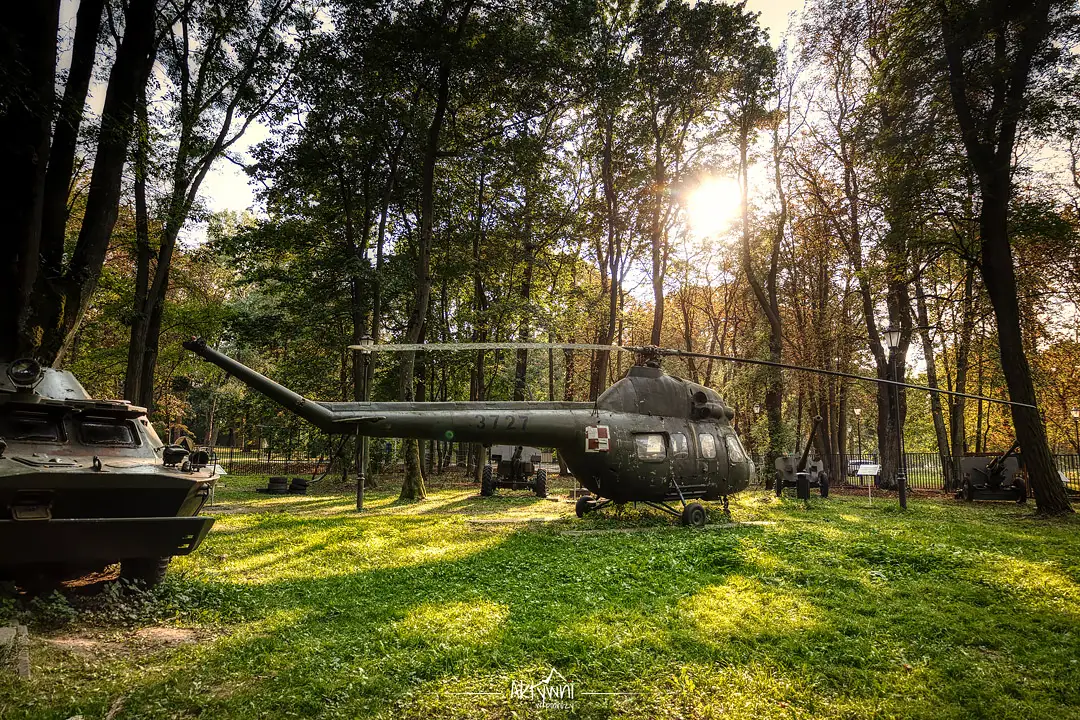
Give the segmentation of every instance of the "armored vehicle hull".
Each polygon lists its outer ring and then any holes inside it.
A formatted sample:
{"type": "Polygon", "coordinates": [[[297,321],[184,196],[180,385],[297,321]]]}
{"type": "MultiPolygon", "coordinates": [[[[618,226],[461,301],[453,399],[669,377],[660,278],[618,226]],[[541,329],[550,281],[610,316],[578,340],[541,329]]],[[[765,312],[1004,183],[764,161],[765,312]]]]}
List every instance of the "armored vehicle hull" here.
{"type": "Polygon", "coordinates": [[[71,373],[49,369],[26,373],[26,361],[0,365],[0,580],[28,584],[70,579],[120,562],[122,576],[152,585],[161,580],[170,557],[195,551],[215,520],[197,516],[208,496],[213,477],[211,471],[189,461],[186,452],[166,457],[166,448],[148,423],[145,410],[124,402],[91,400],[71,373]],[[11,368],[22,362],[13,376],[11,368]]]}

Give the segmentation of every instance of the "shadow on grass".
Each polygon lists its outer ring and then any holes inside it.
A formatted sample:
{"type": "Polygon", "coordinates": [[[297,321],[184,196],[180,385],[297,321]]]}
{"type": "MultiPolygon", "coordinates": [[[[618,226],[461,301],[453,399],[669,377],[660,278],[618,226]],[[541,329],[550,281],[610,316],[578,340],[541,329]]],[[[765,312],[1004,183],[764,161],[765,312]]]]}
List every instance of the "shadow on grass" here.
{"type": "Polygon", "coordinates": [[[511,680],[538,682],[554,667],[577,686],[577,716],[874,717],[1064,717],[1080,700],[1075,657],[1080,656],[1080,619],[1053,595],[1077,591],[1055,568],[1002,552],[1023,529],[997,527],[983,516],[963,530],[942,528],[943,538],[919,538],[920,532],[948,522],[949,514],[922,508],[906,516],[784,503],[769,508],[780,526],[717,533],[665,532],[568,538],[541,532],[467,533],[460,520],[398,515],[362,519],[276,516],[258,521],[259,538],[223,537],[212,549],[228,552],[230,567],[216,573],[209,555],[192,560],[197,571],[173,579],[170,590],[182,620],[228,626],[232,632],[216,641],[147,661],[124,657],[67,667],[62,678],[43,672],[21,699],[0,685],[6,717],[104,715],[120,695],[126,709],[115,716],[287,717],[397,717],[541,715],[531,704],[507,699],[511,680]],[[639,693],[625,696],[589,696],[587,692],[639,693]]]}

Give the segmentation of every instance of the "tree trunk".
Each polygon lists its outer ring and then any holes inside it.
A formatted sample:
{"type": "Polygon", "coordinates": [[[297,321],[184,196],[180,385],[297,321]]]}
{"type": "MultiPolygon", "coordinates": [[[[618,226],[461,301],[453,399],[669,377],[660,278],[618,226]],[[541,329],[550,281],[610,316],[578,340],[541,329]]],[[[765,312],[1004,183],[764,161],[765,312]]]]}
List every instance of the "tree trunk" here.
{"type": "MultiPolygon", "coordinates": [[[[427,316],[431,293],[430,259],[433,236],[434,194],[435,171],[438,155],[441,131],[449,102],[451,69],[448,48],[443,47],[438,72],[438,85],[435,110],[427,131],[421,174],[421,222],[416,248],[413,306],[406,330],[405,343],[418,343],[427,316]]],[[[406,439],[406,471],[400,495],[401,499],[422,500],[427,496],[421,469],[418,445],[415,439],[406,439]]],[[[399,400],[412,400],[415,363],[415,352],[403,353],[399,400]]],[[[471,10],[470,2],[463,10],[458,36],[471,10]]]]}
{"type": "Polygon", "coordinates": [[[1007,232],[1007,212],[1010,193],[1009,168],[1006,164],[999,177],[984,186],[980,220],[983,280],[993,307],[997,326],[1001,363],[1011,400],[1016,403],[1025,403],[1031,406],[1011,405],[1012,420],[1022,452],[1023,461],[1040,513],[1048,515],[1071,513],[1072,508],[1050,452],[1024,347],[1020,322],[1020,310],[1011,248],[1007,232]]]}
{"type": "MultiPolygon", "coordinates": [[[[529,188],[525,187],[524,199],[523,246],[525,267],[524,274],[519,293],[523,313],[519,329],[519,342],[528,342],[530,338],[530,305],[535,263],[536,247],[532,229],[532,213],[529,188]]],[[[515,381],[513,395],[513,401],[524,401],[528,366],[528,351],[520,348],[516,354],[515,381]]]]}
{"type": "Polygon", "coordinates": [[[79,3],[69,69],[64,94],[57,116],[44,191],[44,209],[42,221],[42,271],[47,278],[58,279],[63,275],[63,264],[69,197],[75,165],[78,135],[95,60],[105,0],[86,0],[79,3]]]}
{"type": "MultiPolygon", "coordinates": [[[[932,388],[939,388],[939,384],[933,343],[930,336],[929,321],[924,289],[920,280],[916,279],[915,283],[916,299],[916,309],[925,360],[928,386],[932,388]]],[[[944,481],[943,489],[947,490],[953,487],[952,466],[949,459],[950,449],[949,437],[946,428],[942,409],[941,394],[931,393],[930,398],[933,421],[944,481]]]]}
{"type": "Polygon", "coordinates": [[[139,88],[144,86],[153,60],[156,16],[156,0],[131,0],[126,9],[124,36],[117,50],[106,91],[98,142],[81,229],[67,272],[58,280],[39,277],[35,293],[37,300],[35,324],[41,337],[38,354],[53,365],[61,361],[74,336],[90,298],[96,288],[118,213],[122,175],[134,122],[134,112],[139,88]]]}
{"type": "Polygon", "coordinates": [[[3,169],[0,191],[0,213],[9,239],[0,261],[0,361],[37,352],[41,330],[32,328],[31,304],[34,285],[38,282],[44,188],[50,149],[50,135],[53,113],[55,67],[56,62],[59,0],[14,3],[5,10],[0,21],[0,31],[4,44],[4,84],[8,97],[0,114],[0,165],[3,169]]]}
{"type": "Polygon", "coordinates": [[[1033,60],[1049,35],[1050,0],[1040,0],[1032,3],[993,3],[994,11],[974,38],[992,47],[991,55],[966,55],[965,51],[972,42],[970,25],[956,26],[957,18],[947,4],[939,5],[941,27],[952,102],[969,162],[978,175],[981,200],[979,220],[983,282],[994,308],[1002,369],[1012,402],[1025,404],[1011,406],[1013,423],[1039,513],[1049,515],[1073,512],[1050,453],[1024,347],[1014,265],[1008,231],[1009,204],[1012,198],[1012,159],[1018,127],[1028,105],[1026,96],[1033,60]],[[989,91],[969,95],[969,74],[990,73],[994,79],[989,91]],[[1010,42],[1015,49],[1011,56],[1007,52],[1010,42]],[[984,65],[964,66],[967,61],[984,65]]]}
{"type": "MultiPolygon", "coordinates": [[[[969,356],[974,324],[974,265],[969,264],[965,272],[960,336],[957,347],[957,357],[955,367],[955,391],[962,394],[967,392],[967,375],[969,367],[969,356]]],[[[952,478],[954,485],[948,489],[956,490],[961,479],[960,460],[968,449],[965,424],[966,398],[957,396],[952,399],[950,408],[951,452],[953,460],[952,478]]]]}
{"type": "Polygon", "coordinates": [[[149,218],[146,194],[146,178],[148,167],[148,123],[145,86],[140,90],[137,108],[138,121],[135,155],[134,189],[136,217],[136,241],[135,252],[136,270],[132,324],[129,341],[127,368],[125,375],[123,397],[133,403],[139,404],[143,401],[142,388],[143,373],[142,368],[146,347],[145,326],[149,319],[145,315],[147,300],[151,254],[149,231],[149,218]]]}
{"type": "Polygon", "coordinates": [[[664,282],[666,267],[662,220],[663,196],[667,189],[665,166],[662,155],[662,144],[658,135],[654,140],[654,156],[651,199],[650,239],[652,268],[653,316],[650,343],[655,346],[660,346],[665,307],[664,282]]]}

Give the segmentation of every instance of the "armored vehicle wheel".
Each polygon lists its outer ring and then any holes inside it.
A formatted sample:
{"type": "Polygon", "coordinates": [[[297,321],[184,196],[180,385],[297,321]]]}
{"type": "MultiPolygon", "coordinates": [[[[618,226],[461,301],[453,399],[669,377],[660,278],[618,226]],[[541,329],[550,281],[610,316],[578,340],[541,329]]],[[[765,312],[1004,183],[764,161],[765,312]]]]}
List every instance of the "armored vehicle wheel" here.
{"type": "Polygon", "coordinates": [[[775,494],[777,498],[781,497],[784,485],[782,476],[778,471],[774,478],[774,484],[775,494]]]}
{"type": "Polygon", "coordinates": [[[492,496],[494,493],[493,473],[491,465],[487,465],[483,469],[482,473],[481,490],[480,494],[485,497],[492,496]]]}
{"type": "Polygon", "coordinates": [[[822,498],[827,498],[829,494],[829,475],[823,471],[819,473],[819,493],[822,498]]]}
{"type": "Polygon", "coordinates": [[[535,495],[540,498],[547,498],[546,486],[547,474],[544,469],[538,469],[535,474],[534,487],[535,495]]]}
{"type": "Polygon", "coordinates": [[[593,501],[591,497],[587,496],[581,496],[576,502],[575,507],[575,511],[578,518],[583,518],[585,514],[591,511],[593,507],[593,501]]]}
{"type": "Polygon", "coordinates": [[[163,581],[169,564],[171,560],[170,556],[155,558],[135,558],[121,561],[120,578],[132,582],[139,582],[147,588],[155,587],[163,581]]]}
{"type": "Polygon", "coordinates": [[[701,528],[706,525],[707,517],[704,507],[699,503],[689,503],[683,510],[681,520],[683,525],[701,528]]]}
{"type": "Polygon", "coordinates": [[[973,502],[975,493],[974,486],[969,478],[965,483],[963,490],[963,496],[965,501],[969,502],[973,502]]]}

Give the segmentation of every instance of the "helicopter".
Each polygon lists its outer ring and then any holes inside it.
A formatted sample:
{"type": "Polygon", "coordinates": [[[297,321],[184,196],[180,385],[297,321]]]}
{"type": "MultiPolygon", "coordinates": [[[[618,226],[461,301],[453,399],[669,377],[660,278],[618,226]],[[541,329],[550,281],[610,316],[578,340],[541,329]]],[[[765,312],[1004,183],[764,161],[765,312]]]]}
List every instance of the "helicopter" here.
{"type": "Polygon", "coordinates": [[[192,338],[184,347],[329,434],[354,433],[362,436],[427,439],[469,443],[527,445],[556,448],[574,477],[594,496],[578,498],[575,509],[578,518],[613,504],[640,503],[679,518],[684,525],[702,528],[708,519],[702,501],[721,500],[727,514],[730,497],[748,487],[756,469],[733,427],[735,412],[712,388],[664,373],[659,362],[666,356],[701,357],[820,373],[953,394],[924,386],[766,361],[661,348],[608,345],[544,343],[440,343],[349,346],[358,351],[404,351],[516,349],[564,349],[635,352],[640,360],[592,402],[316,402],[303,397],[208,346],[204,339],[192,338]]]}

